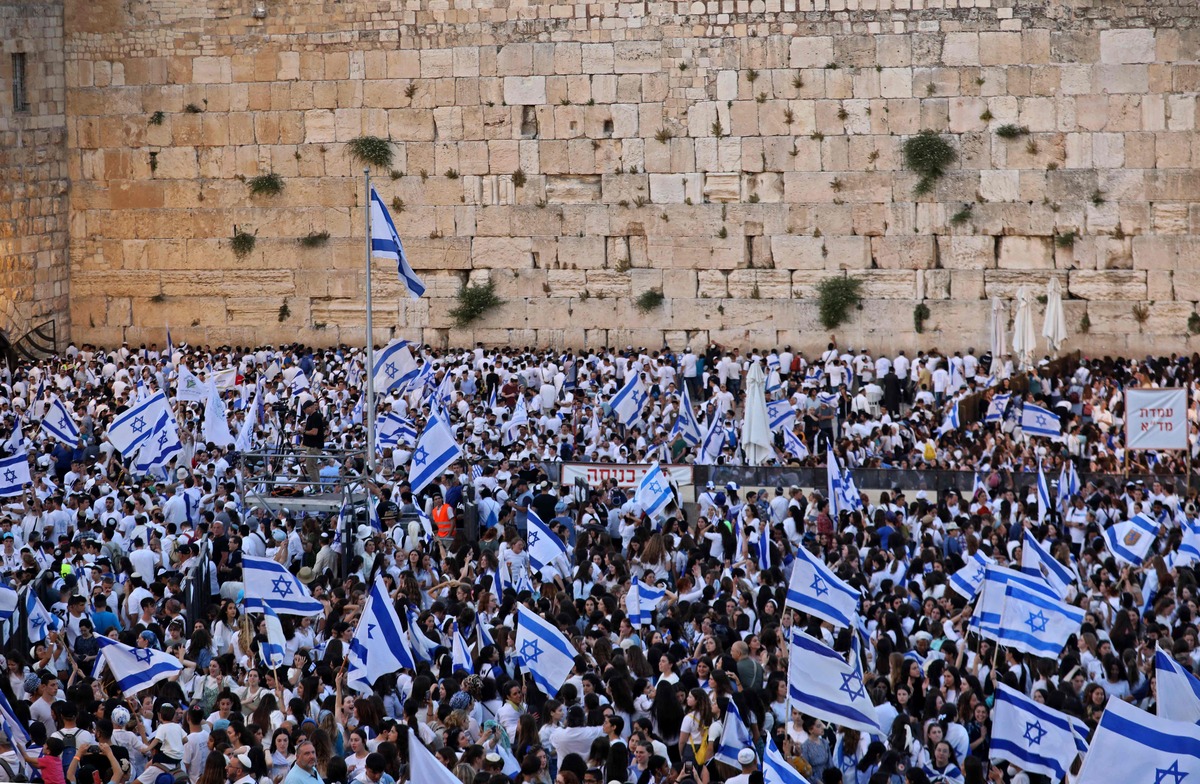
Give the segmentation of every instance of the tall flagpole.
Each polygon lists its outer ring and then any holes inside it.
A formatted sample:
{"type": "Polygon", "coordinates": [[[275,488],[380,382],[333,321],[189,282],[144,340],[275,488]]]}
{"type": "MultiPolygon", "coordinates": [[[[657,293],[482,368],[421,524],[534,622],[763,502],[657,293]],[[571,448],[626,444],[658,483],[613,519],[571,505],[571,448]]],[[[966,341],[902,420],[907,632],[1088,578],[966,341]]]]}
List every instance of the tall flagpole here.
{"type": "Polygon", "coordinates": [[[373,482],[375,475],[375,412],[373,367],[374,363],[371,260],[372,256],[371,219],[371,191],[369,169],[364,167],[365,197],[365,239],[366,337],[366,398],[365,412],[367,438],[366,449],[366,466],[373,482]]]}

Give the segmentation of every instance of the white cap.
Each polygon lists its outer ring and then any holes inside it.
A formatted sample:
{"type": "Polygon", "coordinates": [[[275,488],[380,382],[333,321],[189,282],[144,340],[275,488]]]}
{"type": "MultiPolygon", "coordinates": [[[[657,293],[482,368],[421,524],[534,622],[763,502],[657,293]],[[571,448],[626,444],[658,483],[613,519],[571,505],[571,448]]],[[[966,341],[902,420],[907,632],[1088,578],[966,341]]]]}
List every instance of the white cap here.
{"type": "Polygon", "coordinates": [[[742,765],[747,765],[754,764],[757,760],[755,752],[749,748],[745,748],[738,752],[737,760],[742,765]]]}

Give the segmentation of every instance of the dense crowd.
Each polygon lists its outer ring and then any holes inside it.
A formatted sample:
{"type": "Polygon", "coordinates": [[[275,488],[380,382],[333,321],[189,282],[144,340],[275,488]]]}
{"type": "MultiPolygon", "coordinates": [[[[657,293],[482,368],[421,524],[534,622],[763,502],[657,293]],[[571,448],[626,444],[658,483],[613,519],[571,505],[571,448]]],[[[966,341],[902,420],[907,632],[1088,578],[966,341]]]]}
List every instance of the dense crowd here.
{"type": "Polygon", "coordinates": [[[1123,700],[1154,710],[1156,642],[1191,672],[1198,664],[1195,563],[1180,548],[1198,513],[1183,454],[1124,453],[1122,391],[1132,385],[1196,387],[1197,358],[1102,359],[1038,364],[1019,378],[1011,357],[932,351],[878,357],[833,343],[822,353],[725,349],[563,351],[410,348],[424,370],[413,384],[379,393],[376,412],[364,411],[365,356],[361,348],[71,347],[60,357],[0,371],[4,455],[27,453],[31,481],[0,508],[0,576],[15,593],[5,629],[3,694],[29,740],[4,718],[0,780],[87,784],[179,777],[200,784],[395,783],[410,778],[410,737],[417,737],[462,784],[763,783],[760,764],[768,739],[808,782],[1030,782],[1030,774],[989,754],[990,720],[999,683],[1095,726],[1108,700],[1123,700]],[[777,465],[821,467],[832,449],[845,467],[973,472],[975,491],[889,489],[833,500],[825,488],[701,486],[652,520],[631,487],[616,481],[582,490],[550,482],[555,462],[743,464],[740,424],[751,366],[759,364],[771,402],[786,401],[792,413],[774,433],[777,465]],[[787,584],[801,547],[859,593],[865,688],[875,706],[879,733],[845,729],[794,709],[789,694],[790,641],[801,632],[845,653],[858,633],[793,609],[787,584]],[[950,579],[978,557],[1001,566],[1020,565],[1028,532],[1073,576],[1065,598],[1087,614],[1057,658],[1033,658],[967,631],[973,603],[950,579]],[[381,573],[400,615],[435,646],[430,662],[382,677],[365,690],[349,683],[346,665],[368,588],[381,573]],[[325,608],[318,616],[282,615],[288,667],[266,667],[267,619],[242,607],[242,556],[273,559],[290,571],[325,608]],[[543,693],[522,670],[513,642],[518,605],[532,610],[567,634],[578,651],[573,672],[556,694],[543,693]],[[113,419],[162,390],[170,399],[179,448],[143,473],[107,437],[113,419]],[[101,653],[99,636],[176,656],[182,670],[132,695],[122,694],[101,653]],[[465,456],[415,493],[409,483],[413,450],[433,406],[446,410],[465,456]],[[1060,415],[1061,438],[1032,438],[1007,416],[984,422],[988,400],[1007,393],[1060,415]],[[334,515],[291,511],[289,497],[334,495],[349,486],[371,493],[374,512],[348,531],[334,515]],[[1144,512],[1159,526],[1153,548],[1140,565],[1119,562],[1106,548],[1103,531],[1144,512]],[[1158,481],[1087,480],[1040,512],[1034,486],[1039,462],[1052,481],[1067,472],[1155,474],[1158,481]],[[531,511],[568,545],[563,561],[536,569],[526,549],[531,511]],[[666,590],[649,624],[633,624],[625,600],[634,579],[666,590]],[[370,467],[363,455],[368,417],[406,424],[370,467]],[[750,733],[736,766],[713,758],[733,712],[750,733]],[[610,401],[637,377],[647,398],[631,422],[615,422],[610,401]],[[69,444],[41,425],[58,402],[71,412],[80,438],[69,444]],[[689,399],[706,443],[690,443],[675,424],[689,399]],[[946,428],[947,412],[972,397],[981,416],[946,428]],[[183,376],[216,390],[209,398],[178,399],[183,376]],[[452,656],[454,628],[470,645],[466,667],[452,656]],[[263,462],[247,452],[303,455],[263,462]]]}

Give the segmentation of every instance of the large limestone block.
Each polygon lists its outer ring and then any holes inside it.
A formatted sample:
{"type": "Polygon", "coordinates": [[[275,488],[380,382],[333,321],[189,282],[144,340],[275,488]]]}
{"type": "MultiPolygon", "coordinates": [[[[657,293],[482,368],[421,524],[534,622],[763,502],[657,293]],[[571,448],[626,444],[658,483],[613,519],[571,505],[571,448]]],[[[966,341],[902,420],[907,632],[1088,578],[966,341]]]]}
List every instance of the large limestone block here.
{"type": "Polygon", "coordinates": [[[955,270],[980,270],[994,268],[996,264],[995,239],[990,236],[978,236],[944,235],[938,237],[939,257],[942,267],[955,270]]]}
{"type": "Polygon", "coordinates": [[[812,270],[823,270],[826,265],[826,259],[822,252],[823,242],[821,238],[784,234],[771,237],[771,250],[776,268],[791,270],[803,269],[812,270]]]}
{"type": "Polygon", "coordinates": [[[509,105],[542,105],[546,103],[546,76],[505,76],[504,81],[504,100],[509,105]]]}
{"type": "Polygon", "coordinates": [[[1087,300],[1141,300],[1147,298],[1147,281],[1146,272],[1141,270],[1075,270],[1070,273],[1068,291],[1072,297],[1087,300]]]}
{"type": "Polygon", "coordinates": [[[607,269],[592,269],[586,271],[586,287],[593,297],[606,298],[627,298],[631,296],[631,283],[629,274],[607,269]]]}
{"type": "Polygon", "coordinates": [[[792,68],[823,68],[833,61],[833,40],[831,36],[814,36],[800,35],[791,39],[789,53],[790,64],[792,68]]]}
{"type": "Polygon", "coordinates": [[[728,273],[718,270],[701,270],[697,272],[698,298],[722,299],[729,296],[728,273]]]}
{"type": "Polygon", "coordinates": [[[906,270],[876,270],[867,275],[862,276],[862,295],[864,299],[896,300],[911,300],[916,299],[918,271],[906,270]]]}
{"type": "Polygon", "coordinates": [[[928,235],[900,236],[887,236],[871,237],[872,254],[879,269],[892,270],[907,270],[928,269],[934,267],[934,238],[928,235]]]}
{"type": "Polygon", "coordinates": [[[942,62],[948,66],[971,66],[979,64],[980,50],[978,34],[965,32],[955,33],[947,33],[944,38],[942,48],[942,62]]]}
{"type": "Polygon", "coordinates": [[[1021,270],[1033,270],[1050,269],[1054,267],[1053,245],[1050,238],[1037,237],[1003,236],[999,241],[998,267],[1002,269],[1021,270]]]}
{"type": "Polygon", "coordinates": [[[730,297],[746,299],[791,299],[791,272],[779,270],[751,270],[745,269],[731,271],[728,278],[728,289],[730,297]]]}
{"type": "Polygon", "coordinates": [[[705,175],[704,188],[704,197],[707,201],[716,202],[733,202],[739,200],[741,195],[741,175],[734,173],[710,173],[705,175]]]}
{"type": "Polygon", "coordinates": [[[477,268],[494,268],[519,269],[532,267],[532,240],[528,237],[476,237],[472,244],[472,263],[477,268]]]}
{"type": "Polygon", "coordinates": [[[658,41],[616,41],[613,46],[614,60],[614,71],[618,74],[645,74],[658,72],[662,66],[662,44],[658,41]]]}
{"type": "Polygon", "coordinates": [[[546,178],[546,199],[555,203],[576,204],[600,202],[602,193],[602,181],[599,175],[555,175],[546,178]]]}
{"type": "Polygon", "coordinates": [[[1022,286],[1029,286],[1037,295],[1045,292],[1050,277],[1056,277],[1065,292],[1068,284],[1068,273],[1064,271],[1038,270],[1016,270],[994,269],[983,271],[985,294],[985,298],[999,297],[1003,299],[1015,299],[1017,290],[1022,286]]]}
{"type": "Polygon", "coordinates": [[[663,294],[670,299],[695,299],[698,295],[698,271],[686,269],[665,269],[663,273],[663,294]]]}
{"type": "Polygon", "coordinates": [[[1151,29],[1117,29],[1115,30],[1101,30],[1100,35],[1100,58],[1103,63],[1152,63],[1156,58],[1155,30],[1151,29]]]}

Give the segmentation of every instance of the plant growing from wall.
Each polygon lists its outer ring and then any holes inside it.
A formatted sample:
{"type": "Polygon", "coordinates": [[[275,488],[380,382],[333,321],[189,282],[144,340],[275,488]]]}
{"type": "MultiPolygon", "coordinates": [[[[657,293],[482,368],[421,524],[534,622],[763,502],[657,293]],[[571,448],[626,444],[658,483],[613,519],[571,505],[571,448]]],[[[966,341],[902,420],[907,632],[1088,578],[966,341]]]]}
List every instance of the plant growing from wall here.
{"type": "Polygon", "coordinates": [[[1068,249],[1073,247],[1078,237],[1076,231],[1069,231],[1055,237],[1055,243],[1058,248],[1068,249]]]}
{"type": "Polygon", "coordinates": [[[856,277],[832,277],[822,280],[817,287],[819,314],[820,321],[826,329],[834,329],[849,319],[850,308],[860,307],[862,280],[856,277]]]}
{"type": "Polygon", "coordinates": [[[1187,329],[1190,334],[1200,334],[1200,314],[1194,312],[1189,315],[1187,322],[1187,329]]]}
{"type": "Polygon", "coordinates": [[[318,233],[311,233],[299,239],[299,244],[305,248],[314,248],[321,247],[327,244],[330,238],[329,231],[323,231],[318,233]]]}
{"type": "Polygon", "coordinates": [[[522,168],[518,168],[512,175],[512,181],[515,188],[523,188],[525,185],[527,180],[526,175],[522,168]]]}
{"type": "MultiPolygon", "coordinates": [[[[1079,331],[1083,334],[1088,334],[1092,325],[1089,315],[1085,312],[1082,316],[1079,323],[1079,331]]],[[[1199,316],[1197,320],[1200,320],[1199,316]]]]}
{"type": "Polygon", "coordinates": [[[998,137],[1005,139],[1014,139],[1029,133],[1028,128],[1009,123],[1010,124],[1004,124],[998,127],[995,132],[998,137]]]}
{"type": "Polygon", "coordinates": [[[362,136],[351,140],[347,145],[346,150],[352,159],[361,164],[386,168],[390,168],[393,161],[393,151],[389,140],[374,136],[362,136]]]}
{"type": "Polygon", "coordinates": [[[1133,304],[1131,311],[1132,315],[1139,328],[1140,332],[1148,319],[1150,311],[1149,306],[1143,303],[1133,304]]]}
{"type": "Polygon", "coordinates": [[[255,234],[243,231],[234,226],[234,233],[231,238],[231,247],[235,256],[240,259],[244,258],[252,252],[256,244],[256,238],[255,234]]]}
{"type": "Polygon", "coordinates": [[[904,141],[903,152],[906,167],[921,176],[914,188],[915,195],[922,195],[930,193],[938,180],[944,175],[946,170],[957,158],[957,154],[950,144],[934,131],[926,129],[904,141]]]}
{"type": "Polygon", "coordinates": [[[650,289],[643,292],[634,302],[635,307],[642,313],[646,313],[661,306],[665,299],[664,295],[661,290],[655,289],[650,289]]]}
{"type": "Polygon", "coordinates": [[[966,224],[971,218],[973,210],[973,204],[966,204],[949,219],[952,226],[960,226],[966,224]]]}
{"type": "Polygon", "coordinates": [[[927,305],[923,302],[916,305],[913,312],[914,330],[919,334],[923,334],[925,330],[925,323],[930,317],[930,311],[927,305]]]}
{"type": "Polygon", "coordinates": [[[281,176],[271,171],[270,173],[259,175],[249,179],[247,182],[251,196],[274,196],[279,194],[283,190],[284,182],[281,176]]]}
{"type": "Polygon", "coordinates": [[[500,305],[501,301],[495,292],[494,283],[488,282],[487,284],[464,286],[458,293],[458,305],[448,313],[457,327],[462,328],[485,316],[489,311],[500,305]]]}
{"type": "Polygon", "coordinates": [[[164,111],[159,110],[152,113],[148,121],[149,124],[158,126],[163,124],[165,117],[164,111]]]}
{"type": "Polygon", "coordinates": [[[278,310],[278,321],[281,323],[289,319],[291,315],[290,309],[286,300],[285,300],[278,310]]]}

